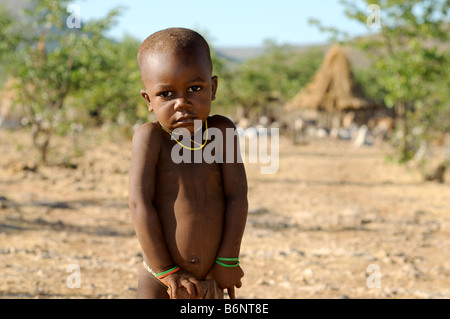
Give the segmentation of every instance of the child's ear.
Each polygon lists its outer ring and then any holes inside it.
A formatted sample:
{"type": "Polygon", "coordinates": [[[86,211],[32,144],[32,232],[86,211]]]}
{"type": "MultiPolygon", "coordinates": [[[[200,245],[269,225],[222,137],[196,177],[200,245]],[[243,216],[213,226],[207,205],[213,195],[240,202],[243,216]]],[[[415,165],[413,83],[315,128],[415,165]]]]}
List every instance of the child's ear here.
{"type": "Polygon", "coordinates": [[[152,108],[150,99],[146,91],[142,89],[140,92],[146,103],[148,107],[149,112],[152,112],[153,110],[153,108],[152,108]]]}
{"type": "Polygon", "coordinates": [[[218,78],[217,76],[213,76],[211,79],[212,96],[212,100],[213,102],[216,98],[216,93],[218,85],[218,78]]]}

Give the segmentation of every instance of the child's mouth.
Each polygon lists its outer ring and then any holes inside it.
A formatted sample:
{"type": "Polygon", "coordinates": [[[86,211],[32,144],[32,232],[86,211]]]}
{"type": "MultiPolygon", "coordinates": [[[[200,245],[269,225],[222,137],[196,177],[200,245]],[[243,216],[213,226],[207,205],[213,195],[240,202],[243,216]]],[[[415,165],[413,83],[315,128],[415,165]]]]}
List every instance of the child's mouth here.
{"type": "Polygon", "coordinates": [[[180,119],[176,122],[183,123],[189,123],[194,121],[194,119],[192,118],[184,118],[180,119]]]}
{"type": "Polygon", "coordinates": [[[186,116],[183,116],[177,119],[176,122],[179,123],[189,123],[193,122],[196,118],[193,116],[189,116],[190,115],[186,116]]]}

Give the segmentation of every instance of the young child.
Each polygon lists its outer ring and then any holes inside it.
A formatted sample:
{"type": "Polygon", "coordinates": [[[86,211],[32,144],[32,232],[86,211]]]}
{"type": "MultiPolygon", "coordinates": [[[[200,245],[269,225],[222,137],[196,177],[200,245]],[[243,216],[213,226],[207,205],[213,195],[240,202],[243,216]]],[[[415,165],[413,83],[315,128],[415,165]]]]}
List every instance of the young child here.
{"type": "Polygon", "coordinates": [[[235,287],[240,288],[243,272],[239,265],[240,248],[248,211],[246,174],[242,162],[237,160],[239,147],[236,134],[234,143],[227,143],[226,129],[237,129],[232,121],[220,115],[209,116],[212,102],[215,98],[218,82],[217,76],[212,76],[212,65],[209,46],[203,37],[192,30],[181,28],[172,28],[153,33],[141,45],[137,58],[144,88],[141,92],[150,112],[154,112],[157,122],[142,124],[134,133],[129,176],[129,204],[136,233],[144,253],[144,263],[140,271],[137,293],[137,298],[221,298],[226,288],[230,298],[235,298],[235,287]],[[233,151],[235,161],[198,161],[175,163],[172,157],[173,147],[182,145],[182,151],[201,155],[211,138],[207,132],[213,129],[223,131],[223,155],[233,151]],[[188,131],[191,136],[183,139],[173,131],[181,129],[188,131]],[[227,149],[226,145],[233,145],[232,149],[227,149]]]}

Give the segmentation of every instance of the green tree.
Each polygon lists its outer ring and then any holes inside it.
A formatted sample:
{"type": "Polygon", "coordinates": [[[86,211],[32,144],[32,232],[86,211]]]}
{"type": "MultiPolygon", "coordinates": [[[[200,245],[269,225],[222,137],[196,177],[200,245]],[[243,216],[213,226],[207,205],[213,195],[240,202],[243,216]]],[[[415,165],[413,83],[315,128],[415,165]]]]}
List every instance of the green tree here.
{"type": "Polygon", "coordinates": [[[77,71],[76,76],[80,78],[77,82],[79,86],[74,94],[75,99],[73,103],[78,109],[89,112],[90,118],[94,118],[96,126],[105,123],[118,123],[122,129],[126,131],[135,124],[139,117],[147,115],[139,111],[141,106],[145,105],[140,95],[139,90],[142,85],[136,60],[136,56],[140,43],[137,39],[127,35],[118,42],[103,38],[100,41],[90,52],[91,58],[90,62],[83,68],[77,71]],[[93,68],[97,72],[91,72],[93,68]]]}
{"type": "MultiPolygon", "coordinates": [[[[384,92],[383,99],[387,106],[395,109],[396,117],[396,128],[400,137],[394,142],[398,149],[400,162],[407,162],[414,157],[420,145],[435,137],[437,133],[449,129],[449,120],[450,96],[448,75],[450,61],[448,51],[449,27],[449,16],[450,0],[380,0],[377,4],[379,9],[380,27],[372,35],[351,40],[344,37],[347,43],[356,46],[372,58],[373,65],[376,69],[378,92],[384,92]]],[[[344,6],[346,15],[351,19],[370,26],[372,16],[368,12],[369,6],[374,1],[366,0],[357,2],[345,0],[340,0],[344,6]]],[[[311,23],[318,25],[323,31],[330,31],[335,38],[343,34],[336,28],[322,26],[318,20],[312,18],[311,23]]]]}
{"type": "Polygon", "coordinates": [[[12,19],[3,8],[0,13],[1,38],[0,51],[3,67],[8,75],[16,80],[19,100],[32,127],[33,144],[40,152],[42,162],[47,162],[47,155],[52,135],[56,133],[63,133],[70,128],[70,115],[66,106],[67,98],[79,89],[93,85],[94,80],[92,76],[103,62],[102,55],[96,55],[96,51],[101,50],[100,46],[106,42],[104,34],[114,23],[114,19],[118,14],[118,9],[111,10],[105,18],[86,22],[81,28],[69,28],[67,22],[69,15],[67,11],[69,1],[37,0],[30,9],[25,9],[20,19],[12,19]]]}
{"type": "Polygon", "coordinates": [[[249,117],[251,112],[257,112],[264,115],[273,116],[277,117],[279,112],[278,108],[295,95],[312,77],[322,61],[323,53],[317,50],[309,50],[305,52],[298,52],[293,46],[287,45],[278,45],[273,41],[269,40],[265,42],[263,55],[246,61],[231,75],[227,90],[228,90],[229,103],[243,107],[245,116],[249,117]]]}

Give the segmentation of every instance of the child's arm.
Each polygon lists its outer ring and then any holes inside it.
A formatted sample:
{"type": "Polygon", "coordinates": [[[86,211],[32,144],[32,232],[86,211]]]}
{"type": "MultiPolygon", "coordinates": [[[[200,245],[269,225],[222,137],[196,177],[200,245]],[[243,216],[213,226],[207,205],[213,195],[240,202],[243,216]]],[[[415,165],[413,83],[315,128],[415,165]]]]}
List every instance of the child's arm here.
{"type": "MultiPolygon", "coordinates": [[[[220,247],[216,257],[229,258],[234,258],[239,257],[241,243],[246,223],[248,210],[247,191],[248,192],[246,175],[244,166],[240,157],[240,152],[237,133],[234,137],[234,141],[227,140],[226,132],[226,128],[235,130],[236,128],[233,122],[226,118],[221,117],[218,126],[222,131],[224,139],[224,149],[223,154],[225,163],[221,164],[224,189],[226,200],[226,205],[224,230],[220,247]],[[234,158],[231,163],[227,163],[227,152],[234,152],[234,158]]],[[[234,299],[234,287],[241,288],[241,279],[244,274],[240,266],[230,268],[215,264],[208,275],[216,280],[221,289],[228,289],[229,297],[234,299]]]]}
{"type": "MultiPolygon", "coordinates": [[[[151,266],[155,272],[162,272],[172,267],[174,263],[169,253],[166,245],[161,227],[160,220],[153,204],[155,189],[155,172],[160,150],[160,135],[153,124],[149,123],[141,126],[136,132],[133,138],[132,147],[132,152],[129,175],[129,205],[131,210],[131,214],[137,237],[146,256],[151,262],[151,266]]],[[[184,286],[190,294],[195,294],[196,287],[200,287],[199,282],[190,274],[182,270],[166,277],[162,281],[172,289],[172,296],[176,298],[178,286],[184,286]]],[[[200,289],[197,289],[197,293],[201,293],[200,289]]]]}

